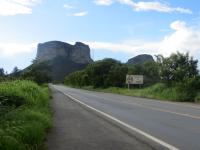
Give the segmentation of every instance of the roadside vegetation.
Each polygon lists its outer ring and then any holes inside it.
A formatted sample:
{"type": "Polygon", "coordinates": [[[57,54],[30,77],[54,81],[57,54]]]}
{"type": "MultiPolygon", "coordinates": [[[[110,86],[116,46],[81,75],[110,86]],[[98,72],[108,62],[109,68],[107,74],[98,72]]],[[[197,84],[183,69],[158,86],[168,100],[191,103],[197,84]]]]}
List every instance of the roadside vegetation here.
{"type": "Polygon", "coordinates": [[[66,77],[64,83],[69,86],[88,89],[121,94],[135,96],[151,98],[166,100],[188,102],[198,102],[200,99],[200,77],[199,72],[197,68],[198,61],[193,59],[193,57],[189,56],[189,53],[184,54],[177,52],[168,57],[165,58],[161,55],[156,55],[156,62],[146,62],[142,64],[130,65],[124,64],[116,60],[112,59],[106,59],[89,64],[85,70],[75,72],[71,74],[66,77]],[[140,75],[144,75],[144,85],[140,86],[136,85],[133,85],[131,90],[128,90],[125,83],[125,79],[127,74],[140,75]]]}
{"type": "Polygon", "coordinates": [[[31,81],[27,81],[23,80],[21,81],[18,80],[14,81],[4,81],[0,83],[0,150],[39,150],[44,148],[43,144],[45,136],[47,129],[51,127],[51,115],[49,107],[49,90],[47,86],[40,87],[35,83],[31,81]]]}

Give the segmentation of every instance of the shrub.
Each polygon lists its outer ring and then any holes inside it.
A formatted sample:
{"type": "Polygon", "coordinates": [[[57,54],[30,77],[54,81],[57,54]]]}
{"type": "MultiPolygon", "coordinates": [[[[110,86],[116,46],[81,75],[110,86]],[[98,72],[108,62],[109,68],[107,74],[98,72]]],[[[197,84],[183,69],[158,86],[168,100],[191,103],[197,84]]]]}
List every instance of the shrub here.
{"type": "Polygon", "coordinates": [[[199,77],[195,77],[197,78],[187,78],[183,80],[183,82],[176,83],[176,86],[175,84],[177,91],[178,99],[181,101],[186,101],[193,102],[195,101],[195,97],[196,97],[198,93],[198,89],[200,89],[200,81],[199,77]]]}
{"type": "Polygon", "coordinates": [[[26,104],[32,105],[42,103],[43,101],[46,97],[47,96],[43,89],[40,87],[35,83],[31,81],[20,81],[16,80],[18,81],[9,82],[5,82],[0,84],[0,102],[3,106],[3,104],[11,106],[18,106],[26,104]]]}
{"type": "Polygon", "coordinates": [[[45,132],[51,125],[51,117],[49,109],[48,98],[49,100],[48,91],[48,87],[42,88],[36,84],[30,81],[13,81],[11,82],[5,82],[0,84],[0,98],[1,104],[0,108],[2,107],[5,109],[2,113],[0,110],[0,149],[5,150],[26,150],[24,149],[36,150],[41,149],[45,134],[45,132]]]}

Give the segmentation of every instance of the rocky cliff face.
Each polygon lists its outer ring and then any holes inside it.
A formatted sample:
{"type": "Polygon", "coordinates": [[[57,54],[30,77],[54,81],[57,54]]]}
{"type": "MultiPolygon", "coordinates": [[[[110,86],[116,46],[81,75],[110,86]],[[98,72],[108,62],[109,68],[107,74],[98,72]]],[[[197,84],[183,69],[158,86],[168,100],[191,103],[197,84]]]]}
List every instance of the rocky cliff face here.
{"type": "Polygon", "coordinates": [[[64,81],[64,77],[72,72],[83,69],[90,63],[94,61],[90,58],[90,50],[89,46],[84,44],[80,42],[75,43],[75,45],[72,45],[64,42],[58,41],[51,41],[46,43],[38,44],[38,46],[36,59],[36,63],[41,63],[43,62],[48,63],[49,67],[50,65],[51,70],[46,70],[47,73],[52,77],[53,81],[58,82],[64,81]]]}
{"type": "Polygon", "coordinates": [[[81,64],[90,63],[92,62],[92,59],[90,57],[90,50],[89,46],[84,44],[80,42],[78,42],[74,45],[70,45],[70,44],[58,41],[49,41],[51,42],[41,43],[43,44],[38,44],[38,46],[36,60],[40,62],[48,61],[53,59],[57,57],[64,57],[67,59],[72,61],[76,63],[83,63],[81,64]]]}
{"type": "Polygon", "coordinates": [[[139,55],[128,60],[127,64],[135,64],[133,65],[137,64],[141,64],[146,62],[150,62],[148,61],[153,62],[154,61],[153,57],[151,55],[143,54],[141,55],[139,55]]]}

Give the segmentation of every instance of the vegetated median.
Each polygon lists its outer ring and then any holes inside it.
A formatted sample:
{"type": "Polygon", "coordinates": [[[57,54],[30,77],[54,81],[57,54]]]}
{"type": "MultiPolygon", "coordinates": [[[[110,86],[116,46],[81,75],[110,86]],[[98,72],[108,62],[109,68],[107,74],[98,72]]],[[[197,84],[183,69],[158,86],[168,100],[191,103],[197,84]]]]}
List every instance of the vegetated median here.
{"type": "Polygon", "coordinates": [[[47,86],[40,87],[35,83],[31,81],[22,81],[16,80],[18,81],[9,81],[0,83],[0,150],[26,150],[28,149],[33,150],[37,150],[45,148],[43,144],[47,129],[51,127],[51,114],[49,106],[49,90],[47,86]]]}
{"type": "Polygon", "coordinates": [[[200,77],[199,72],[197,68],[198,61],[193,59],[193,57],[190,57],[188,53],[184,54],[178,52],[166,58],[162,56],[158,55],[156,62],[146,62],[142,64],[130,65],[124,64],[116,60],[112,59],[106,59],[89,64],[85,70],[79,71],[73,73],[67,76],[64,81],[65,85],[92,90],[107,92],[116,93],[125,95],[142,97],[149,98],[172,101],[191,102],[200,102],[200,77]],[[140,75],[144,75],[144,85],[142,85],[142,88],[134,88],[138,86],[136,85],[133,89],[127,90],[125,82],[126,76],[127,74],[140,75]]]}

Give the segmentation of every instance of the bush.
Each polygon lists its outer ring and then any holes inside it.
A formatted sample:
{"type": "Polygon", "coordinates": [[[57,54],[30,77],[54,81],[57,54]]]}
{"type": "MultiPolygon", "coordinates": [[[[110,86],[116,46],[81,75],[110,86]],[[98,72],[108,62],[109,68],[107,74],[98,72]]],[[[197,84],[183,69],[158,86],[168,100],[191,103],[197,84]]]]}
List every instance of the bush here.
{"type": "Polygon", "coordinates": [[[36,84],[30,81],[14,81],[12,82],[5,82],[0,84],[0,103],[1,105],[14,106],[20,106],[26,104],[33,105],[40,102],[40,99],[44,99],[44,94],[42,88],[41,88],[36,84]]]}
{"type": "Polygon", "coordinates": [[[168,87],[166,84],[162,83],[158,83],[154,85],[143,89],[139,90],[142,96],[144,97],[157,99],[166,100],[171,100],[176,101],[177,99],[177,93],[175,88],[173,87],[168,87]]]}
{"type": "Polygon", "coordinates": [[[183,80],[183,82],[176,83],[175,87],[176,87],[178,97],[176,97],[180,100],[178,101],[186,101],[193,102],[195,101],[195,97],[196,97],[198,93],[198,89],[200,89],[200,78],[198,77],[194,78],[187,78],[183,80]]]}
{"type": "Polygon", "coordinates": [[[46,130],[51,126],[51,119],[48,102],[49,98],[48,93],[48,87],[42,88],[36,84],[30,81],[14,81],[12,82],[5,82],[0,84],[0,92],[1,102],[0,106],[8,110],[0,111],[0,149],[5,150],[27,150],[25,149],[36,150],[43,148],[43,142],[46,130]],[[2,102],[2,98],[3,100],[5,102],[2,102]]]}

